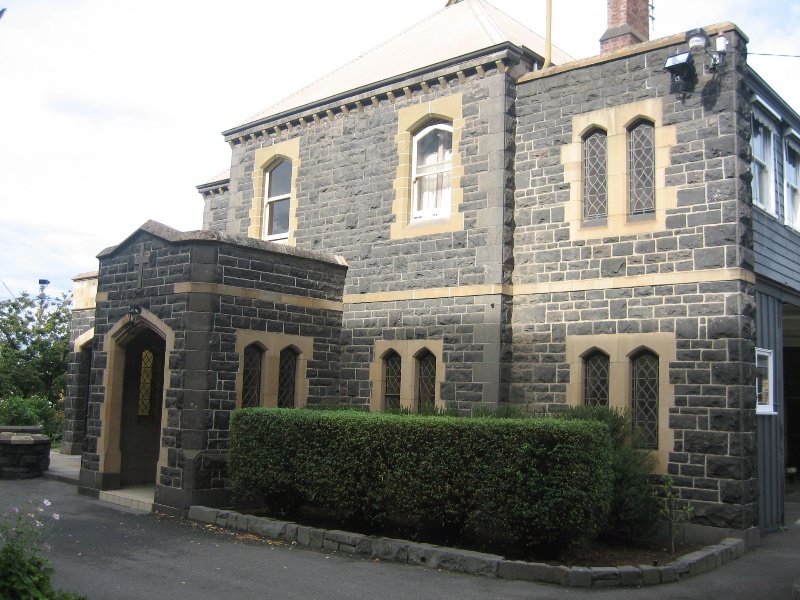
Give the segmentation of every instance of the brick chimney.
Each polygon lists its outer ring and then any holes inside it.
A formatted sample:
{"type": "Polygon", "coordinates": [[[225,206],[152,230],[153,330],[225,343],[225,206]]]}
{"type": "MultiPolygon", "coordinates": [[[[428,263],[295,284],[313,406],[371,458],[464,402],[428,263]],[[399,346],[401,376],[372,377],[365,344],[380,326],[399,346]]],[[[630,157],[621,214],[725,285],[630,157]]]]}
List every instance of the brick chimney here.
{"type": "Polygon", "coordinates": [[[649,6],[650,0],[607,0],[607,30],[600,39],[601,45],[601,54],[607,53],[634,45],[649,40],[649,6]]]}

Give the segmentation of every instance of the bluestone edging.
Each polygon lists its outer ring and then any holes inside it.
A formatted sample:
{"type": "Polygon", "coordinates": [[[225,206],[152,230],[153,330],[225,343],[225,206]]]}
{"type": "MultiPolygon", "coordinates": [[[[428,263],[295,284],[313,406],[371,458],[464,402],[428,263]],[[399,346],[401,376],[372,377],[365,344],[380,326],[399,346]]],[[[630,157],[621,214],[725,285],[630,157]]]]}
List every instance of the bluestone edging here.
{"type": "Polygon", "coordinates": [[[746,549],[744,539],[726,538],[719,543],[680,557],[665,566],[575,567],[507,560],[502,556],[389,538],[370,536],[342,531],[314,528],[294,523],[201,506],[191,506],[187,516],[191,520],[321,550],[346,553],[395,562],[484,576],[552,584],[570,587],[636,587],[674,582],[713,570],[743,555],[746,549]]]}

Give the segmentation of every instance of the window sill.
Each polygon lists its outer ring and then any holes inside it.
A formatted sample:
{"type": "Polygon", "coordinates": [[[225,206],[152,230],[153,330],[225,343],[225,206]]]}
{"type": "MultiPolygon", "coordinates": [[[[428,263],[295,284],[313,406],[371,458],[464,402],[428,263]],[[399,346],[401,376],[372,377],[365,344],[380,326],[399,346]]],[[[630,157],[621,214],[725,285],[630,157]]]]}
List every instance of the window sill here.
{"type": "Polygon", "coordinates": [[[608,221],[607,217],[601,217],[599,218],[586,219],[581,222],[581,228],[596,228],[605,227],[608,225],[608,221]]]}
{"type": "Polygon", "coordinates": [[[656,215],[655,210],[651,212],[634,214],[628,214],[626,218],[626,223],[635,223],[652,221],[656,221],[656,215]]]}
{"type": "Polygon", "coordinates": [[[778,416],[779,413],[772,410],[758,410],[758,408],[756,412],[757,416],[761,415],[766,416],[778,416]]]}
{"type": "Polygon", "coordinates": [[[411,220],[406,227],[408,229],[412,229],[420,227],[433,226],[446,224],[450,219],[450,215],[445,216],[423,217],[411,220]]]}

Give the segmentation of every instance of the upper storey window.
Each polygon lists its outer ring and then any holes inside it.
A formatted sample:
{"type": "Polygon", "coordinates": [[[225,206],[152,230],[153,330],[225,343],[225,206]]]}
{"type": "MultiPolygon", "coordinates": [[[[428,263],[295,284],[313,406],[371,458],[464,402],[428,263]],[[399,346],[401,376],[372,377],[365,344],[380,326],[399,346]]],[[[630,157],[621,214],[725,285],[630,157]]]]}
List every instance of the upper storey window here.
{"type": "Polygon", "coordinates": [[[633,215],[654,213],[655,209],[655,188],[654,184],[655,160],[654,126],[651,122],[641,121],[628,130],[628,164],[629,186],[629,214],[633,215]]]}
{"type": "Polygon", "coordinates": [[[444,123],[437,123],[424,128],[413,137],[413,176],[412,219],[416,220],[450,216],[453,131],[452,126],[444,123]]]}
{"type": "Polygon", "coordinates": [[[607,217],[608,211],[608,199],[607,195],[608,179],[607,135],[605,131],[597,129],[588,134],[583,141],[583,156],[584,178],[583,192],[584,212],[583,216],[584,220],[603,218],[607,217]]]}
{"type": "Polygon", "coordinates": [[[800,229],[800,154],[790,147],[786,147],[785,177],[786,185],[786,213],[787,223],[796,229],[800,229]]]}
{"type": "Polygon", "coordinates": [[[273,241],[282,241],[288,239],[289,225],[292,165],[290,160],[282,160],[265,173],[264,206],[264,218],[263,239],[273,241]]]}
{"type": "Polygon", "coordinates": [[[770,129],[758,120],[753,119],[753,125],[751,143],[753,161],[752,165],[753,177],[752,183],[753,203],[758,206],[770,212],[774,212],[775,208],[772,181],[773,176],[772,172],[773,156],[772,135],[770,129]]]}

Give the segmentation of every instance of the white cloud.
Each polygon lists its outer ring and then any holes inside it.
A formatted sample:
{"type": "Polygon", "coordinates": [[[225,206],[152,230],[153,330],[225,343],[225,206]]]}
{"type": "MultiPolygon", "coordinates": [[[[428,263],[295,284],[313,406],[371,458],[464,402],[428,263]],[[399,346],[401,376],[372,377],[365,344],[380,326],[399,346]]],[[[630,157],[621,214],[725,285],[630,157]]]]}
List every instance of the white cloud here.
{"type": "MultiPolygon", "coordinates": [[[[220,133],[445,6],[445,0],[405,0],[401,2],[360,3],[357,8],[320,0],[297,0],[287,3],[233,0],[223,3],[200,0],[7,0],[7,13],[0,23],[0,67],[4,90],[0,98],[0,198],[6,210],[0,224],[0,279],[20,290],[35,291],[38,278],[50,278],[54,290],[69,290],[72,275],[97,268],[94,256],[105,247],[117,243],[150,217],[182,230],[201,227],[202,200],[193,188],[229,165],[230,151],[220,133]]],[[[800,8],[779,0],[766,0],[756,4],[749,0],[656,0],[655,38],[726,20],[736,22],[751,38],[752,51],[800,54],[800,8]]],[[[605,0],[556,0],[553,31],[554,43],[577,58],[596,54],[606,25],[605,0]]],[[[800,84],[790,74],[800,66],[800,59],[753,57],[752,64],[789,102],[800,108],[800,84]]],[[[544,36],[545,0],[494,0],[496,6],[544,36]]]]}

